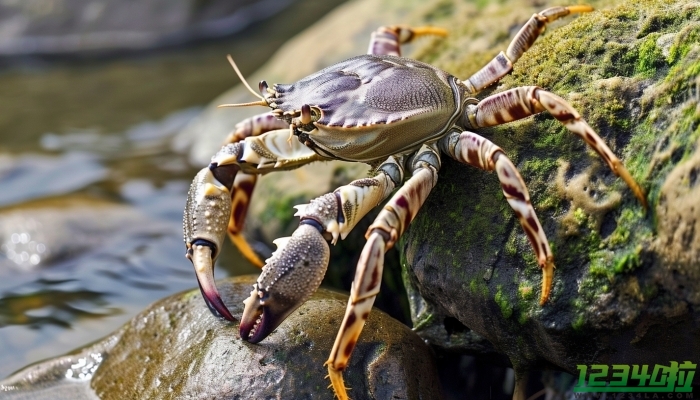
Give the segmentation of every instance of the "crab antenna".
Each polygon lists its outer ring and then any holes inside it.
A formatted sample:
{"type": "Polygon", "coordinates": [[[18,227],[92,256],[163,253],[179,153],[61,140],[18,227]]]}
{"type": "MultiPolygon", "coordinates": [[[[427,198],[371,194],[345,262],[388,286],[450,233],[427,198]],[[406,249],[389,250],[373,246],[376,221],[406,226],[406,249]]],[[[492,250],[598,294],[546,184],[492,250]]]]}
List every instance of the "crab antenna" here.
{"type": "Polygon", "coordinates": [[[254,106],[258,105],[263,106],[268,106],[268,104],[263,100],[259,101],[244,103],[224,104],[222,104],[217,106],[217,108],[234,107],[239,107],[254,106]]]}
{"type": "MultiPolygon", "coordinates": [[[[248,90],[256,97],[260,98],[262,102],[261,106],[262,105],[267,106],[267,104],[262,96],[254,91],[247,82],[238,68],[230,54],[226,57],[237,74],[239,78],[248,90]]],[[[255,102],[253,103],[249,103],[241,104],[241,106],[250,105],[256,105],[261,103],[255,102]]]]}

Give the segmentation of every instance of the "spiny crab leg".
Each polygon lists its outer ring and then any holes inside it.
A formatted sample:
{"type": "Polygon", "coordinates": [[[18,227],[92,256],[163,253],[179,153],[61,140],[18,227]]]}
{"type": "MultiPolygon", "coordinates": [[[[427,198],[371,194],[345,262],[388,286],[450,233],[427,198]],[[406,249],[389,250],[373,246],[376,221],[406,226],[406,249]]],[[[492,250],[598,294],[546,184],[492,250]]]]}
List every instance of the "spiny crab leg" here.
{"type": "Polygon", "coordinates": [[[535,86],[519,87],[489,96],[476,104],[467,105],[467,117],[469,124],[474,128],[489,127],[524,118],[546,110],[570,131],[580,137],[605,160],[612,171],[618,176],[623,179],[644,207],[648,207],[645,194],[643,190],[620,161],[605,143],[572,106],[559,96],[535,86]]]}
{"type": "Polygon", "coordinates": [[[332,387],[339,400],[348,400],[347,389],[344,384],[342,373],[345,369],[373,305],[376,296],[379,291],[383,269],[384,252],[391,248],[409,225],[437,182],[437,173],[440,163],[438,153],[434,147],[424,145],[410,162],[413,175],[392,197],[382,210],[368,230],[366,243],[360,257],[353,282],[345,315],[330,355],[326,363],[332,387]]]}
{"type": "Polygon", "coordinates": [[[312,295],[320,284],[328,264],[329,251],[327,241],[335,244],[339,238],[345,238],[363,216],[385,199],[403,178],[402,163],[391,157],[379,167],[376,176],[354,181],[347,185],[342,186],[335,191],[312,200],[309,204],[296,206],[298,211],[295,215],[300,217],[300,225],[290,237],[277,239],[278,249],[266,262],[249,298],[244,301],[245,307],[240,326],[241,339],[254,343],[261,341],[266,337],[292,312],[312,295]]]}
{"type": "Polygon", "coordinates": [[[514,211],[531,244],[543,273],[540,305],[544,305],[550,295],[554,272],[553,256],[547,238],[530,201],[529,194],[525,184],[517,169],[500,148],[488,140],[472,132],[453,132],[439,142],[441,150],[458,161],[488,171],[496,171],[504,194],[509,204],[514,211]]]}
{"type": "Polygon", "coordinates": [[[232,192],[238,171],[250,174],[266,172],[277,169],[290,169],[323,159],[311,150],[296,141],[290,145],[286,143],[287,130],[274,130],[259,136],[247,137],[244,141],[226,145],[213,157],[210,165],[199,172],[193,181],[189,191],[183,220],[184,238],[187,249],[187,258],[192,261],[204,299],[214,315],[230,320],[235,320],[222,300],[216,288],[214,280],[214,264],[224,241],[231,216],[232,206],[232,192]]]}
{"type": "Polygon", "coordinates": [[[536,40],[545,30],[547,24],[567,15],[574,13],[581,13],[594,11],[592,7],[587,5],[575,5],[573,6],[562,6],[552,7],[543,11],[534,14],[526,24],[521,29],[512,40],[505,53],[501,52],[493,59],[481,69],[475,73],[464,82],[471,94],[475,94],[499,80],[512,71],[513,65],[522,55],[526,51],[533,45],[536,40]]]}

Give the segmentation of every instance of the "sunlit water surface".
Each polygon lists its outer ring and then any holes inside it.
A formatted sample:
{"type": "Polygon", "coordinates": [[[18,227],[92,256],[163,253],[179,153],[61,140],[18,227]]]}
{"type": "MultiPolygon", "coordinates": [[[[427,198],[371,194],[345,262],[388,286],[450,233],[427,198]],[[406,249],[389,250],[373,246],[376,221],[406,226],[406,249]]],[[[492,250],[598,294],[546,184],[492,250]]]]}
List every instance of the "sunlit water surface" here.
{"type": "MultiPolygon", "coordinates": [[[[171,151],[171,139],[205,104],[238,81],[224,58],[227,53],[243,55],[237,59],[244,73],[249,73],[267,59],[286,39],[340,2],[305,0],[294,6],[303,14],[290,26],[285,16],[276,17],[235,38],[210,44],[123,59],[49,63],[33,59],[0,72],[0,238],[0,379],[29,363],[62,354],[109,334],[153,301],[178,291],[197,287],[191,264],[184,257],[181,218],[189,183],[200,166],[189,166],[186,155],[171,151]],[[303,12],[305,8],[314,8],[315,15],[303,12]]],[[[234,251],[225,251],[216,275],[255,273],[256,269],[239,258],[234,251]]]]}

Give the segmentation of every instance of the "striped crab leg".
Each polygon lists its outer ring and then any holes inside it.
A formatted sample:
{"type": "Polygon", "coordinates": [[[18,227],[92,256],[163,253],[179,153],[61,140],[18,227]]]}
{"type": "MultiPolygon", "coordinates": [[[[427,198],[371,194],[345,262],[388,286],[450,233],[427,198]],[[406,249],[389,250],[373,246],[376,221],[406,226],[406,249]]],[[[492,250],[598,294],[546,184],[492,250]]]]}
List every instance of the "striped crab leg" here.
{"type": "Polygon", "coordinates": [[[593,129],[586,122],[575,109],[559,96],[535,86],[528,87],[519,87],[489,96],[477,103],[468,105],[466,115],[469,124],[474,128],[488,127],[502,124],[527,117],[543,111],[547,111],[570,131],[583,139],[608,165],[611,170],[618,176],[623,179],[646,210],[647,204],[645,193],[619,159],[593,129]]]}
{"type": "MultiPolygon", "coordinates": [[[[252,194],[258,178],[257,174],[241,173],[236,174],[231,193],[231,214],[227,229],[229,238],[247,260],[257,267],[262,268],[263,262],[254,251],[242,233],[252,194]]],[[[288,128],[287,123],[269,112],[246,118],[237,124],[227,138],[225,144],[234,143],[245,140],[246,137],[257,136],[273,130],[288,128]]]]}
{"type": "Polygon", "coordinates": [[[429,35],[434,35],[443,37],[447,36],[447,30],[440,28],[427,26],[412,28],[404,26],[382,26],[372,33],[369,46],[368,54],[379,55],[386,55],[401,56],[400,45],[406,43],[410,42],[417,37],[429,35]]]}
{"type": "Polygon", "coordinates": [[[549,8],[533,15],[530,19],[521,29],[513,39],[505,52],[501,52],[482,68],[466,80],[465,84],[471,93],[475,94],[492,84],[511,72],[514,63],[521,57],[523,53],[529,49],[536,40],[545,30],[547,24],[567,15],[574,13],[581,13],[594,11],[592,7],[585,5],[576,5],[572,6],[562,7],[561,6],[549,8]]]}
{"type": "Polygon", "coordinates": [[[526,186],[517,169],[500,148],[488,140],[474,133],[465,131],[461,133],[453,132],[439,142],[441,150],[458,161],[488,171],[496,171],[504,194],[509,204],[515,213],[531,244],[543,273],[540,305],[544,304],[549,297],[555,268],[552,253],[547,238],[532,206],[526,186]]]}
{"type": "Polygon", "coordinates": [[[383,268],[384,252],[392,247],[408,226],[428,196],[437,181],[437,174],[440,164],[438,152],[434,147],[424,145],[411,160],[409,169],[413,172],[412,176],[392,197],[369,228],[366,235],[367,241],[360,256],[345,315],[329,358],[325,363],[334,392],[339,400],[348,400],[347,389],[344,384],[342,373],[346,367],[370,312],[376,296],[379,292],[383,268]]]}
{"type": "Polygon", "coordinates": [[[281,238],[274,241],[279,247],[268,260],[249,297],[244,301],[245,307],[240,326],[240,334],[242,339],[252,343],[259,342],[269,335],[292,312],[307,300],[318,288],[327,268],[329,253],[327,241],[335,244],[339,238],[345,238],[363,216],[389,196],[393,190],[403,179],[403,162],[390,157],[378,168],[376,176],[354,181],[337,189],[333,192],[311,200],[309,204],[295,206],[301,223],[291,237],[281,238]]]}

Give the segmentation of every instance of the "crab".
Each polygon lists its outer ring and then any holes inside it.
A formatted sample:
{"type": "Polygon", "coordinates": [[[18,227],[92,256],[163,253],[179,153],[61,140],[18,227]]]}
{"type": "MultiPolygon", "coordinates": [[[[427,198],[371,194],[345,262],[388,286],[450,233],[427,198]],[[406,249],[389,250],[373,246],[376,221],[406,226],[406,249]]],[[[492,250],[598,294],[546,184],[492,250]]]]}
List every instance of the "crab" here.
{"type": "Polygon", "coordinates": [[[576,135],[583,139],[629,187],[645,209],[647,205],[644,191],[602,139],[564,99],[537,86],[519,87],[478,99],[474,96],[510,73],[514,64],[551,22],[566,15],[593,11],[588,5],[549,8],[532,16],[503,52],[466,80],[461,80],[433,66],[400,56],[400,45],[426,35],[446,36],[446,30],[434,27],[383,26],[372,33],[368,53],[338,63],[291,84],[268,85],[265,81],[259,83],[259,95],[248,85],[229,55],[229,61],[244,84],[260,100],[227,106],[268,106],[271,111],[241,121],[208,165],[197,174],[189,191],[184,217],[184,236],[188,259],[192,261],[203,297],[213,315],[235,322],[215,287],[213,266],[227,234],[244,256],[263,269],[251,292],[240,320],[240,337],[251,343],[261,342],[319,287],[329,262],[329,244],[345,238],[363,216],[383,202],[387,201],[365,234],[367,240],[358,263],[345,314],[326,365],[334,394],[341,400],[349,398],[342,377],[379,290],[385,251],[393,246],[411,222],[436,183],[443,155],[486,171],[495,171],[504,195],[527,236],[543,274],[539,304],[544,305],[549,299],[555,266],[549,243],[532,205],[525,184],[517,169],[501,148],[477,133],[479,129],[506,123],[546,111],[576,135]],[[263,264],[241,234],[257,175],[296,168],[315,161],[337,160],[368,163],[374,169],[373,176],[351,182],[296,208],[300,223],[292,236],[275,240],[278,249],[263,264]]]}

